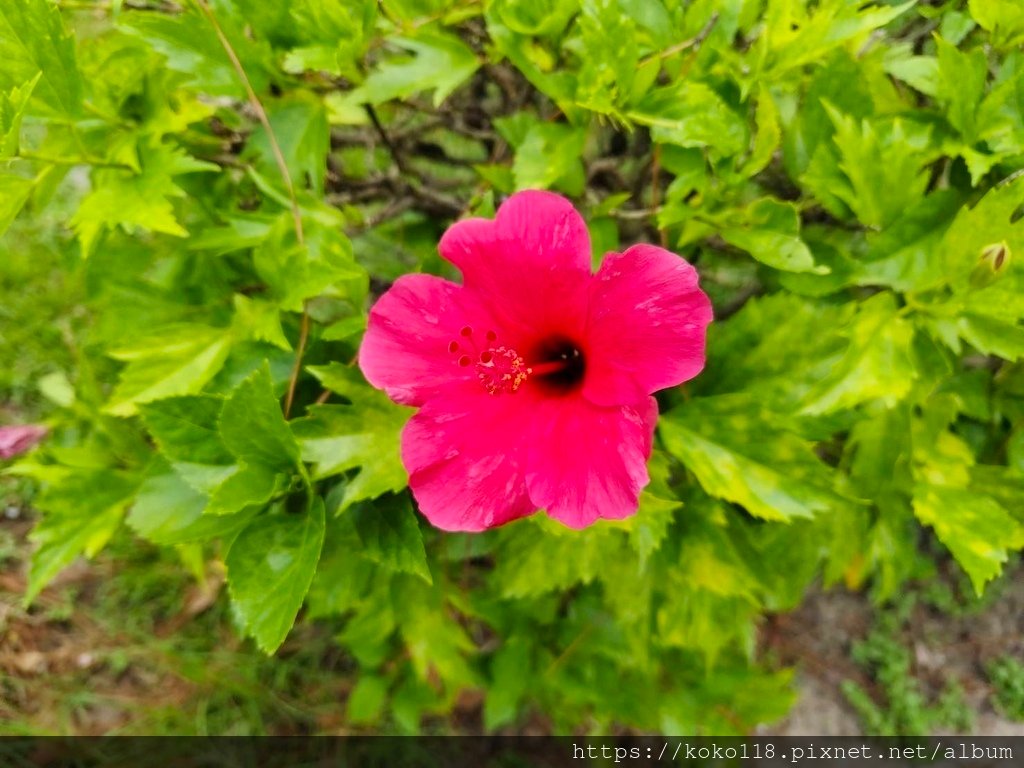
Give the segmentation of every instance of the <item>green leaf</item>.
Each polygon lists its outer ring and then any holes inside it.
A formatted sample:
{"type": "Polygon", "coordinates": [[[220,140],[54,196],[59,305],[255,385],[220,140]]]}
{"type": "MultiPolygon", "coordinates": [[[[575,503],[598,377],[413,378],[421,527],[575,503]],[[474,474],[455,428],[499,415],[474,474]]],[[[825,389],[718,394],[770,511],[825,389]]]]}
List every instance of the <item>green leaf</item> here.
{"type": "Polygon", "coordinates": [[[1013,254],[1024,253],[1024,222],[1018,218],[1019,207],[1024,204],[1024,178],[1017,177],[989,191],[973,207],[961,209],[940,243],[938,250],[938,263],[943,266],[946,280],[959,292],[969,287],[970,276],[987,246],[1003,242],[1013,254]]]}
{"type": "MultiPolygon", "coordinates": [[[[128,12],[120,15],[119,22],[120,29],[137,36],[166,58],[168,68],[184,76],[187,81],[208,94],[229,96],[244,99],[247,94],[218,36],[217,31],[197,9],[187,4],[179,14],[152,13],[146,10],[128,12]]],[[[244,31],[245,20],[234,12],[230,4],[219,2],[215,4],[216,17],[257,94],[265,93],[269,80],[268,69],[265,63],[270,55],[244,31]]]]}
{"type": "Polygon", "coordinates": [[[98,169],[93,172],[93,189],[81,203],[71,220],[71,224],[80,238],[83,254],[87,256],[91,254],[101,232],[118,227],[131,234],[140,231],[155,232],[183,238],[189,234],[179,222],[171,200],[187,196],[174,180],[177,175],[216,170],[217,166],[194,159],[180,149],[168,145],[149,142],[139,146],[139,173],[128,170],[98,169]]]}
{"type": "Polygon", "coordinates": [[[754,176],[765,168],[771,161],[781,141],[781,133],[779,112],[769,89],[762,85],[758,94],[755,116],[755,121],[757,130],[752,148],[741,169],[741,173],[746,177],[754,176]]]}
{"type": "Polygon", "coordinates": [[[189,396],[185,397],[168,398],[140,406],[139,411],[145,425],[163,455],[172,461],[217,465],[232,463],[232,457],[217,430],[217,421],[224,403],[223,398],[211,396],[189,396]]]}
{"type": "Polygon", "coordinates": [[[939,69],[938,62],[935,56],[911,55],[912,48],[908,46],[894,46],[888,53],[884,66],[887,73],[909,85],[927,96],[934,97],[938,90],[939,69]]]}
{"type": "Polygon", "coordinates": [[[745,124],[714,90],[702,83],[691,80],[684,80],[674,85],[652,90],[627,113],[627,117],[639,124],[649,126],[655,141],[685,147],[712,147],[722,156],[733,156],[744,150],[747,145],[747,129],[745,124]]]}
{"type": "Polygon", "coordinates": [[[259,464],[244,464],[226,477],[214,488],[210,491],[208,504],[204,513],[211,515],[233,515],[249,507],[265,505],[287,487],[287,477],[266,466],[259,464]]]}
{"type": "Polygon", "coordinates": [[[750,514],[768,520],[786,521],[828,511],[847,502],[836,493],[833,472],[815,456],[812,445],[768,420],[753,407],[742,400],[723,397],[695,399],[666,413],[659,421],[659,430],[668,451],[686,465],[709,494],[743,506],[750,514]]]}
{"type": "Polygon", "coordinates": [[[420,528],[407,495],[403,494],[389,494],[372,503],[362,503],[352,508],[349,513],[353,518],[362,546],[360,554],[390,570],[413,574],[432,584],[432,579],[427,560],[420,528]]]}
{"type": "Polygon", "coordinates": [[[489,732],[513,722],[517,716],[520,702],[530,690],[531,656],[531,643],[527,638],[513,637],[505,641],[494,654],[491,664],[491,683],[487,688],[487,694],[484,704],[484,728],[489,732]]]}
{"type": "Polygon", "coordinates": [[[119,382],[106,407],[107,412],[120,416],[132,416],[140,404],[171,397],[198,393],[222,367],[229,353],[232,340],[229,330],[200,325],[183,324],[159,328],[127,345],[109,352],[110,357],[129,363],[121,372],[119,382]]]}
{"type": "Polygon", "coordinates": [[[137,478],[110,469],[97,470],[76,470],[45,491],[37,501],[38,506],[46,513],[29,536],[39,546],[33,556],[24,600],[26,604],[31,603],[43,588],[65,567],[81,554],[92,557],[102,548],[117,529],[137,487],[137,478]]]}
{"type": "Polygon", "coordinates": [[[34,188],[35,184],[33,180],[24,177],[6,173],[0,173],[0,237],[4,234],[28,200],[34,188]]]}
{"type": "Polygon", "coordinates": [[[609,525],[594,526],[583,531],[567,531],[562,525],[542,516],[535,516],[514,523],[502,529],[500,543],[503,557],[499,559],[492,575],[493,581],[505,597],[519,599],[568,589],[578,584],[588,584],[597,579],[609,562],[633,556],[621,531],[609,525]]]}
{"type": "MultiPolygon", "coordinates": [[[[640,53],[636,21],[616,2],[584,2],[576,24],[582,53],[577,77],[576,100],[579,105],[594,112],[616,116],[620,115],[619,106],[625,102],[631,94],[634,81],[637,76],[640,53]]],[[[657,62],[650,69],[657,70],[657,62]]]]}
{"type": "Polygon", "coordinates": [[[376,105],[397,98],[405,98],[422,91],[434,90],[433,104],[438,107],[450,93],[469,78],[481,64],[476,55],[459,38],[447,33],[423,28],[413,37],[397,36],[389,38],[389,42],[411,52],[412,56],[391,57],[386,59],[371,72],[361,86],[349,94],[348,100],[355,103],[376,105]]]}
{"type": "Polygon", "coordinates": [[[439,588],[426,585],[420,580],[406,577],[395,584],[395,602],[401,609],[396,611],[396,617],[415,672],[422,680],[439,679],[454,691],[460,688],[479,685],[478,676],[466,658],[476,651],[474,644],[460,623],[450,616],[445,606],[445,595],[439,588]]]}
{"type": "Polygon", "coordinates": [[[303,460],[314,464],[316,478],[326,477],[359,468],[359,472],[347,483],[340,509],[344,510],[354,502],[401,490],[407,484],[407,475],[401,464],[399,452],[399,438],[401,430],[410,415],[410,410],[393,404],[381,393],[367,386],[357,371],[339,364],[308,368],[324,386],[350,400],[352,405],[346,406],[324,405],[310,408],[308,417],[292,421],[292,428],[301,446],[303,460]]]}
{"type": "Polygon", "coordinates": [[[827,267],[817,265],[809,248],[799,236],[800,226],[799,215],[795,205],[763,197],[749,206],[739,221],[721,231],[721,237],[731,244],[748,252],[757,260],[773,268],[791,272],[811,272],[823,275],[829,271],[827,267]]]}
{"type": "Polygon", "coordinates": [[[366,271],[355,261],[350,241],[339,229],[319,225],[307,226],[305,242],[300,245],[295,239],[294,223],[290,214],[283,214],[277,220],[270,234],[254,253],[254,263],[259,276],[269,285],[271,298],[285,311],[302,312],[307,299],[322,295],[326,295],[347,300],[354,305],[361,305],[367,289],[368,279],[366,271]]]}
{"type": "Polygon", "coordinates": [[[843,331],[849,340],[849,346],[843,356],[830,372],[807,393],[802,411],[809,414],[823,414],[849,408],[878,398],[891,405],[905,396],[910,390],[916,371],[911,349],[914,331],[911,323],[900,317],[891,294],[880,294],[862,303],[850,326],[843,331]]]}
{"type": "Polygon", "coordinates": [[[811,6],[800,3],[772,3],[766,15],[766,29],[758,41],[758,58],[766,59],[765,71],[757,73],[761,78],[776,79],[788,71],[823,59],[829,51],[849,41],[864,37],[873,30],[888,24],[915,5],[917,0],[911,0],[895,6],[881,6],[869,3],[826,2],[811,6]]]}
{"type": "Polygon", "coordinates": [[[18,154],[20,142],[20,133],[22,121],[31,95],[38,84],[43,73],[39,73],[32,79],[20,86],[12,89],[8,92],[0,92],[0,160],[8,159],[18,154]]]}
{"type": "Polygon", "coordinates": [[[307,70],[320,70],[336,76],[344,76],[356,82],[363,76],[358,65],[372,37],[377,10],[377,3],[370,0],[360,0],[354,3],[349,0],[296,0],[291,7],[291,15],[305,45],[292,49],[284,59],[283,68],[292,74],[307,70]]]}
{"type": "Polygon", "coordinates": [[[928,484],[921,484],[914,489],[914,513],[921,522],[932,527],[939,539],[950,549],[957,561],[969,576],[977,594],[981,594],[986,583],[999,574],[1011,551],[1024,547],[1024,528],[998,503],[990,497],[965,488],[928,484]]]}
{"type": "MultiPolygon", "coordinates": [[[[308,188],[318,195],[323,194],[323,187],[327,166],[326,157],[330,147],[327,114],[322,100],[298,91],[293,97],[266,103],[267,115],[293,182],[297,188],[308,188]]],[[[279,173],[277,162],[267,134],[261,126],[253,135],[247,145],[247,151],[256,152],[261,161],[265,173],[279,173]]]]}
{"type": "Polygon", "coordinates": [[[361,674],[352,690],[347,701],[347,709],[348,721],[355,725],[373,724],[378,721],[385,705],[389,686],[386,678],[368,674],[361,674]]]}
{"type": "Polygon", "coordinates": [[[918,291],[941,286],[948,277],[939,245],[963,202],[963,196],[955,190],[938,190],[912,204],[882,232],[868,238],[869,249],[857,278],[858,283],[864,285],[887,285],[901,292],[918,291]]]}
{"type": "Polygon", "coordinates": [[[981,27],[991,32],[997,45],[1008,47],[1020,44],[1024,39],[1024,8],[1014,0],[968,0],[968,6],[971,15],[981,27]]]}
{"type": "Polygon", "coordinates": [[[259,465],[281,471],[290,471],[297,467],[299,462],[299,447],[282,413],[280,404],[275,394],[268,367],[264,366],[253,373],[235,388],[225,402],[219,418],[219,431],[224,444],[239,459],[248,464],[259,465]]]}
{"type": "MultiPolygon", "coordinates": [[[[557,187],[569,194],[581,194],[585,182],[583,165],[581,159],[585,137],[585,131],[563,123],[551,123],[535,121],[515,144],[516,152],[512,170],[516,189],[543,189],[557,187]]],[[[497,128],[504,133],[502,123],[498,121],[497,128]]]]}
{"type": "Polygon", "coordinates": [[[664,541],[677,510],[683,505],[668,485],[671,467],[666,455],[662,450],[655,450],[647,464],[651,483],[641,492],[637,514],[623,522],[628,527],[630,541],[642,564],[646,563],[653,553],[658,550],[664,541]]]}
{"type": "Polygon", "coordinates": [[[317,497],[305,514],[273,513],[259,516],[239,534],[232,544],[226,559],[229,589],[238,617],[263,651],[270,655],[280,647],[292,626],[312,581],[323,544],[325,527],[325,515],[323,501],[317,497]]]}
{"type": "Polygon", "coordinates": [[[284,333],[281,322],[281,310],[275,303],[258,299],[251,299],[240,294],[235,294],[234,299],[235,314],[234,319],[236,331],[240,337],[258,341],[264,341],[288,352],[292,351],[292,347],[284,333]]]}
{"type": "Polygon", "coordinates": [[[313,618],[344,615],[373,598],[369,593],[374,589],[373,585],[382,583],[377,578],[381,571],[375,564],[359,555],[361,543],[351,518],[346,515],[331,515],[331,499],[325,502],[327,516],[324,548],[317,568],[317,572],[307,597],[308,614],[313,618]]]}
{"type": "Polygon", "coordinates": [[[958,335],[982,353],[997,356],[1010,361],[1016,361],[1024,356],[1024,327],[1013,321],[974,313],[965,313],[955,322],[958,335]]]}
{"type": "Polygon", "coordinates": [[[845,178],[833,177],[834,194],[849,207],[863,224],[876,228],[888,226],[923,196],[929,180],[924,166],[932,158],[929,129],[906,123],[897,118],[885,123],[856,119],[826,104],[830,117],[835,127],[834,142],[839,152],[838,166],[845,178]]]}
{"type": "Polygon", "coordinates": [[[0,9],[0,61],[4,62],[0,70],[0,91],[8,91],[22,86],[38,77],[29,113],[69,120],[79,115],[82,99],[82,82],[76,62],[74,40],[64,27],[58,6],[47,0],[5,0],[0,9]]]}
{"type": "Polygon", "coordinates": [[[674,598],[661,607],[657,615],[657,631],[661,642],[666,645],[700,652],[709,666],[714,666],[723,650],[731,646],[743,651],[749,649],[753,643],[754,621],[758,606],[743,598],[719,596],[707,591],[692,588],[679,578],[669,585],[674,598]]]}
{"type": "Polygon", "coordinates": [[[557,34],[565,28],[574,13],[579,11],[579,3],[572,0],[534,0],[527,2],[520,0],[494,0],[491,9],[509,29],[521,35],[538,36],[557,34]]]}
{"type": "Polygon", "coordinates": [[[973,145],[977,138],[977,112],[985,91],[988,74],[988,61],[985,53],[980,47],[965,52],[941,38],[936,38],[938,69],[938,86],[936,97],[946,108],[946,116],[952,126],[960,132],[967,144],[973,145]]]}
{"type": "Polygon", "coordinates": [[[257,512],[257,508],[251,507],[235,516],[203,516],[209,499],[183,480],[181,476],[166,465],[162,465],[140,486],[138,494],[127,518],[128,525],[139,535],[156,544],[166,546],[194,542],[202,542],[218,538],[229,539],[245,527],[257,512]]]}

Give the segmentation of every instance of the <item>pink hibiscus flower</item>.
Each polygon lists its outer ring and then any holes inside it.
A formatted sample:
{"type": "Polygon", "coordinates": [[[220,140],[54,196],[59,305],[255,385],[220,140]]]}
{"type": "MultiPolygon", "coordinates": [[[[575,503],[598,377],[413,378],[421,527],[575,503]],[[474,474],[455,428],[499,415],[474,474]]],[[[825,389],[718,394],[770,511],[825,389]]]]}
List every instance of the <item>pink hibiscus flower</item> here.
{"type": "Polygon", "coordinates": [[[40,425],[25,425],[23,426],[12,426],[0,427],[0,460],[10,459],[31,449],[44,438],[48,430],[40,425]]]}
{"type": "Polygon", "coordinates": [[[529,191],[514,194],[500,207],[495,220],[469,219],[455,223],[442,237],[438,251],[463,273],[463,285],[422,273],[403,276],[373,305],[358,362],[368,381],[400,404],[420,407],[402,432],[402,460],[410,476],[409,485],[424,515],[439,529],[480,532],[543,509],[570,528],[584,528],[600,518],[621,519],[636,513],[640,491],[649,481],[647,470],[658,409],[652,392],[677,385],[697,375],[704,365],[706,329],[713,316],[694,268],[678,256],[655,246],[639,245],[606,256],[599,271],[592,275],[590,242],[585,223],[567,200],[549,192],[529,191]]]}

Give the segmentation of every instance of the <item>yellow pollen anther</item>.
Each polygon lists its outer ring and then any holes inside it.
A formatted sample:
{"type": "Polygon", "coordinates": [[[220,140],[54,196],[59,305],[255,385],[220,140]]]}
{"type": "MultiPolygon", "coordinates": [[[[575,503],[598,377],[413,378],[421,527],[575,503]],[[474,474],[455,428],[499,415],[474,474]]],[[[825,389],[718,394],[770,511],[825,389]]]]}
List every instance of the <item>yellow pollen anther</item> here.
{"type": "Polygon", "coordinates": [[[465,326],[460,329],[459,333],[464,342],[454,340],[450,341],[447,348],[458,366],[464,369],[473,365],[479,383],[491,395],[516,392],[532,373],[532,369],[526,365],[525,360],[516,350],[505,346],[494,346],[498,335],[491,329],[484,334],[489,344],[482,351],[473,340],[473,329],[469,326],[465,326]]]}

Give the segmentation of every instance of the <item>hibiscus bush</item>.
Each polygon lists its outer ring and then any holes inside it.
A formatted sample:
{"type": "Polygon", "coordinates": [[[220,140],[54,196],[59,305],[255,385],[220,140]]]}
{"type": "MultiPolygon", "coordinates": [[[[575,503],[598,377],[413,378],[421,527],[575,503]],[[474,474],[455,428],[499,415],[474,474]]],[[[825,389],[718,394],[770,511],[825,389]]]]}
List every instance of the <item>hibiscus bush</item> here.
{"type": "Polygon", "coordinates": [[[1024,5],[1012,0],[7,0],[0,7],[0,228],[60,204],[69,274],[87,303],[72,344],[73,369],[33,383],[53,407],[44,443],[7,469],[38,487],[28,603],[67,565],[123,535],[174,551],[197,577],[224,568],[236,628],[269,654],[279,650],[297,618],[327,624],[355,670],[347,717],[356,726],[412,733],[478,701],[485,730],[516,729],[535,718],[550,732],[628,728],[674,732],[744,732],[784,715],[793,698],[792,673],[758,656],[758,628],[765,614],[793,609],[814,586],[869,590],[881,601],[951,557],[980,594],[1024,541],[1024,104],[1024,5]]]}

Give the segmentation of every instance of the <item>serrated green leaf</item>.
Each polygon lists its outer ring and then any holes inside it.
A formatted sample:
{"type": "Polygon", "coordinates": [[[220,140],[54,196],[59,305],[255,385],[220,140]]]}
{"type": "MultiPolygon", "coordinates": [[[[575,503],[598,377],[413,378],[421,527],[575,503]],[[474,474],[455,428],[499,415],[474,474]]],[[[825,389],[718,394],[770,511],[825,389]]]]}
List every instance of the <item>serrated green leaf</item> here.
{"type": "Polygon", "coordinates": [[[958,335],[982,353],[997,356],[1010,361],[1016,361],[1024,356],[1024,327],[1011,320],[974,313],[966,313],[956,320],[956,328],[958,335]]]}
{"type": "Polygon", "coordinates": [[[836,130],[833,139],[838,151],[838,166],[844,177],[833,177],[833,192],[866,226],[882,228],[892,223],[911,205],[922,197],[928,184],[928,175],[923,167],[935,153],[930,144],[930,130],[896,119],[883,123],[857,119],[841,112],[830,105],[825,105],[836,130]]]}
{"type": "Polygon", "coordinates": [[[287,477],[269,467],[259,464],[244,464],[227,476],[210,492],[205,513],[211,515],[233,515],[249,507],[265,505],[287,487],[287,477]]]}
{"type": "Polygon", "coordinates": [[[324,548],[307,599],[309,613],[312,618],[343,615],[358,608],[364,602],[373,600],[372,592],[380,572],[379,566],[358,555],[361,543],[351,518],[346,515],[331,515],[331,499],[325,501],[327,517],[324,548]]]}
{"type": "Polygon", "coordinates": [[[34,180],[6,173],[0,173],[0,237],[4,234],[28,200],[34,188],[34,180]]]}
{"type": "Polygon", "coordinates": [[[911,323],[899,316],[897,308],[889,294],[882,294],[861,304],[849,328],[843,332],[849,339],[849,346],[841,359],[824,378],[806,394],[802,412],[818,415],[849,408],[874,399],[880,399],[892,405],[907,394],[917,373],[911,351],[914,330],[911,323]]]}
{"type": "Polygon", "coordinates": [[[284,333],[281,322],[281,310],[275,303],[247,297],[236,293],[234,299],[235,316],[234,318],[235,326],[240,337],[258,341],[264,341],[288,352],[292,351],[292,347],[284,333]]]}
{"type": "Polygon", "coordinates": [[[166,144],[145,143],[139,147],[139,172],[113,169],[96,169],[93,175],[93,189],[81,203],[71,220],[71,224],[80,238],[83,254],[91,255],[100,233],[118,226],[130,234],[139,231],[155,232],[184,238],[188,233],[180,223],[174,211],[172,199],[185,197],[185,192],[174,182],[174,177],[183,174],[216,170],[218,166],[196,160],[181,150],[166,144]]]}
{"type": "Polygon", "coordinates": [[[618,558],[631,557],[626,540],[621,531],[609,525],[594,526],[583,531],[565,535],[554,526],[560,525],[544,517],[538,516],[513,523],[502,530],[500,545],[504,555],[497,563],[491,578],[506,597],[516,599],[567,589],[575,585],[592,583],[602,573],[606,564],[618,558]]]}
{"type": "Polygon", "coordinates": [[[822,59],[829,51],[849,41],[866,36],[870,32],[891,22],[916,4],[915,0],[893,6],[882,6],[871,3],[826,2],[813,6],[791,3],[772,3],[767,14],[767,28],[758,41],[760,57],[766,60],[765,71],[757,74],[765,78],[775,79],[788,71],[822,59]]]}
{"type": "Polygon", "coordinates": [[[516,189],[545,189],[556,187],[569,194],[580,194],[585,181],[581,155],[586,134],[581,130],[565,124],[538,122],[531,125],[524,136],[516,144],[516,153],[513,165],[513,176],[516,189]]]}
{"type": "Polygon", "coordinates": [[[794,434],[768,422],[755,410],[743,405],[735,408],[727,398],[698,398],[668,412],[659,420],[659,430],[668,451],[686,465],[709,494],[740,505],[753,515],[764,519],[785,521],[826,512],[845,502],[835,491],[832,473],[815,455],[811,445],[794,434]]]}
{"type": "Polygon", "coordinates": [[[467,660],[467,656],[475,651],[474,644],[462,626],[449,615],[445,608],[445,596],[438,588],[429,586],[419,579],[405,577],[397,585],[395,601],[403,608],[395,613],[402,637],[408,650],[413,668],[421,680],[429,680],[435,676],[455,690],[461,687],[479,685],[478,676],[467,660]]]}
{"type": "Polygon", "coordinates": [[[359,678],[349,695],[347,706],[348,721],[355,725],[375,723],[379,718],[386,702],[389,685],[387,679],[375,675],[363,674],[359,678]]]}
{"type": "Polygon", "coordinates": [[[938,85],[936,97],[946,108],[946,116],[951,125],[958,130],[969,145],[974,144],[977,138],[977,111],[984,95],[988,72],[987,55],[979,48],[963,51],[941,38],[936,38],[938,69],[938,85]]]}
{"type": "Polygon", "coordinates": [[[217,465],[232,463],[232,456],[223,442],[217,429],[217,421],[224,404],[223,398],[211,396],[190,396],[169,398],[141,405],[139,411],[146,427],[155,440],[162,454],[172,461],[217,465]]]}
{"type": "Polygon", "coordinates": [[[138,405],[172,397],[198,393],[222,367],[229,353],[232,341],[230,330],[199,325],[176,325],[156,329],[152,334],[147,334],[131,344],[109,352],[111,357],[129,363],[121,372],[118,383],[106,407],[107,412],[120,416],[130,416],[136,412],[138,405]]]}
{"type": "Polygon", "coordinates": [[[932,527],[940,540],[948,547],[970,578],[976,592],[981,595],[985,584],[1000,573],[1011,551],[1024,547],[1024,527],[992,498],[965,488],[927,484],[916,486],[914,493],[914,513],[921,522],[932,527]]]}
{"type": "Polygon", "coordinates": [[[857,282],[863,285],[887,285],[902,292],[923,290],[941,285],[948,278],[939,245],[963,202],[963,196],[956,190],[939,190],[913,203],[883,231],[868,238],[868,252],[858,271],[857,282]]]}
{"type": "Polygon", "coordinates": [[[740,172],[745,176],[754,176],[765,168],[771,161],[781,141],[781,133],[779,112],[769,89],[763,85],[758,92],[755,116],[756,132],[750,154],[744,162],[740,172]]]}
{"type": "MultiPolygon", "coordinates": [[[[218,36],[217,31],[196,8],[188,4],[177,14],[152,13],[147,11],[133,11],[121,14],[118,27],[128,33],[138,36],[152,48],[164,56],[170,69],[185,76],[188,82],[207,93],[245,98],[245,90],[218,36]]],[[[245,21],[235,13],[229,4],[217,2],[215,10],[217,20],[231,44],[256,92],[263,93],[266,89],[269,79],[265,61],[269,57],[260,44],[244,31],[245,21]]]]}
{"type": "Polygon", "coordinates": [[[352,517],[362,545],[361,555],[391,570],[413,574],[432,584],[432,578],[427,561],[420,528],[407,495],[403,494],[389,494],[373,502],[356,505],[348,512],[352,517]]]}
{"type": "Polygon", "coordinates": [[[139,535],[156,544],[166,546],[194,542],[201,542],[219,538],[229,538],[243,529],[257,512],[257,508],[251,507],[235,515],[215,517],[202,515],[208,504],[208,498],[183,480],[181,476],[167,465],[163,465],[141,485],[126,522],[139,535]]]}
{"type": "Polygon", "coordinates": [[[117,529],[138,485],[136,477],[111,470],[75,470],[45,491],[37,501],[38,506],[46,513],[29,536],[39,547],[33,556],[24,600],[26,604],[31,603],[43,588],[64,568],[80,555],[93,556],[102,548],[117,529]]]}
{"type": "Polygon", "coordinates": [[[652,137],[657,141],[682,147],[712,147],[722,156],[736,155],[747,146],[747,128],[736,113],[709,86],[693,81],[682,81],[675,85],[652,90],[626,114],[629,119],[651,128],[652,137]]]}
{"type": "MultiPolygon", "coordinates": [[[[308,188],[318,195],[323,194],[323,187],[327,166],[326,156],[330,148],[329,131],[325,106],[321,100],[298,91],[292,98],[278,100],[265,105],[270,124],[294,185],[299,188],[308,188]]],[[[256,153],[265,172],[279,173],[275,152],[262,125],[250,140],[247,149],[256,153]]]]}
{"type": "Polygon", "coordinates": [[[271,654],[281,646],[293,624],[314,576],[324,540],[325,516],[323,501],[317,497],[305,513],[291,514],[276,512],[257,517],[234,540],[226,558],[229,588],[236,611],[247,632],[264,652],[271,654]]]}
{"type": "Polygon", "coordinates": [[[304,44],[289,51],[283,62],[284,69],[292,74],[307,70],[318,70],[357,81],[362,77],[358,64],[371,38],[377,13],[377,3],[365,0],[353,3],[348,0],[296,0],[290,9],[292,18],[304,44]]]}
{"type": "Polygon", "coordinates": [[[256,371],[236,387],[225,401],[219,418],[218,427],[223,443],[237,458],[246,463],[286,472],[296,468],[299,461],[299,447],[284,417],[270,377],[269,369],[265,366],[256,371]]]}
{"type": "Polygon", "coordinates": [[[374,498],[389,491],[396,492],[405,487],[408,477],[401,464],[399,452],[399,433],[412,412],[390,402],[383,394],[367,386],[358,373],[345,366],[336,364],[309,369],[327,388],[349,399],[352,406],[327,405],[310,408],[308,417],[292,421],[292,428],[301,446],[303,460],[314,464],[316,477],[326,477],[359,468],[359,472],[347,484],[341,506],[342,510],[357,501],[374,498]]]}
{"type": "Polygon", "coordinates": [[[722,238],[731,244],[746,251],[757,260],[776,269],[792,272],[811,272],[822,275],[828,272],[828,268],[816,264],[811,251],[799,235],[800,225],[798,212],[795,205],[764,197],[750,205],[734,225],[728,226],[721,231],[722,238]]]}
{"type": "Polygon", "coordinates": [[[484,704],[484,726],[487,731],[492,731],[514,721],[518,712],[519,703],[528,692],[530,688],[531,658],[531,642],[523,638],[514,637],[505,641],[494,654],[491,664],[491,683],[487,688],[487,694],[484,704]]]}
{"type": "Polygon", "coordinates": [[[254,263],[257,271],[270,289],[271,296],[281,310],[301,312],[307,299],[322,295],[327,295],[347,300],[354,305],[361,305],[367,289],[368,279],[366,271],[354,259],[351,243],[342,232],[334,228],[322,226],[308,226],[304,243],[300,245],[295,239],[294,225],[291,214],[279,216],[266,240],[254,252],[254,263]]]}
{"type": "Polygon", "coordinates": [[[414,55],[387,58],[369,74],[363,84],[348,96],[349,101],[360,104],[379,104],[397,98],[405,98],[418,92],[434,90],[434,106],[439,106],[449,94],[471,76],[481,64],[475,54],[459,38],[444,32],[426,29],[416,32],[415,37],[395,36],[388,41],[408,51],[414,55]]]}
{"type": "Polygon", "coordinates": [[[969,288],[969,278],[985,248],[994,243],[1004,243],[1012,253],[1024,253],[1024,221],[1017,217],[1020,206],[1024,204],[1024,178],[1016,177],[1004,184],[990,190],[971,208],[962,208],[940,242],[938,250],[938,263],[943,266],[946,280],[959,292],[969,288]]]}
{"type": "Polygon", "coordinates": [[[971,15],[978,23],[982,27],[992,33],[998,44],[1007,47],[1020,44],[1024,39],[1024,7],[1012,0],[968,0],[968,6],[971,15]]]}
{"type": "Polygon", "coordinates": [[[17,155],[19,150],[21,125],[29,99],[43,74],[39,72],[35,77],[19,87],[14,88],[7,92],[0,91],[0,160],[4,160],[17,155]]]}
{"type": "Polygon", "coordinates": [[[76,61],[74,39],[64,27],[58,6],[46,0],[7,0],[0,9],[0,59],[4,64],[0,71],[0,91],[11,91],[40,76],[33,95],[31,111],[49,117],[57,117],[67,120],[79,116],[82,99],[82,82],[76,61]]]}

